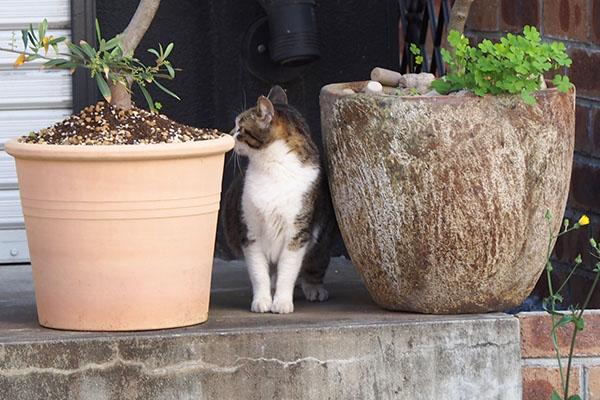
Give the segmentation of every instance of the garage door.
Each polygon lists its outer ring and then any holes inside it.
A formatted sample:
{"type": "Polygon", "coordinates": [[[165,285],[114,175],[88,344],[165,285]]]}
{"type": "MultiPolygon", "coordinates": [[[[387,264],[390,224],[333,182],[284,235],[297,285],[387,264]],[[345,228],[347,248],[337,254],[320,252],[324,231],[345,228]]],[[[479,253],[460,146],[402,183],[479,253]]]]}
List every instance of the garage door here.
{"type": "MultiPolygon", "coordinates": [[[[12,263],[29,261],[29,257],[15,169],[13,159],[4,152],[4,144],[8,139],[24,135],[48,126],[63,119],[71,113],[72,93],[71,77],[68,71],[39,71],[40,61],[25,64],[16,70],[12,67],[17,55],[0,51],[0,264],[12,263]]],[[[20,30],[28,27],[31,22],[35,25],[44,19],[48,18],[48,32],[56,37],[63,36],[70,37],[70,0],[48,0],[41,2],[37,0],[2,0],[0,16],[0,47],[6,48],[11,40],[12,32],[15,32],[17,49],[22,49],[21,35],[20,30]]]]}

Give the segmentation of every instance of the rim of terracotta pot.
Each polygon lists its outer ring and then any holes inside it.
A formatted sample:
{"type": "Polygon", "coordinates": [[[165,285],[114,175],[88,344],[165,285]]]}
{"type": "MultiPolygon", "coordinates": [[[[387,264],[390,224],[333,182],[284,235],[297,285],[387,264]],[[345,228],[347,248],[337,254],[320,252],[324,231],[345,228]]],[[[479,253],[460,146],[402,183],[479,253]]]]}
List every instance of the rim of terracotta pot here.
{"type": "Polygon", "coordinates": [[[12,139],[6,142],[5,149],[7,153],[15,157],[25,159],[44,159],[89,161],[102,160],[141,160],[196,157],[201,154],[206,156],[224,153],[232,149],[235,143],[232,136],[226,134],[219,138],[199,141],[179,143],[141,144],[129,145],[101,145],[89,146],[34,144],[20,142],[20,138],[12,139]]]}
{"type": "MultiPolygon", "coordinates": [[[[478,96],[474,94],[458,95],[451,94],[447,95],[425,96],[427,95],[413,95],[401,96],[394,93],[397,88],[384,87],[383,95],[368,95],[376,97],[379,100],[384,102],[391,101],[396,101],[401,98],[404,101],[432,101],[451,104],[464,102],[465,98],[470,99],[511,98],[516,96],[520,99],[520,94],[495,95],[489,94],[483,97],[478,96]]],[[[344,82],[327,84],[321,88],[321,95],[325,94],[339,98],[351,96],[357,96],[366,95],[363,92],[366,85],[369,81],[355,81],[351,82],[344,82]],[[351,89],[356,93],[347,93],[342,90],[351,89]]],[[[545,80],[549,88],[536,90],[532,94],[533,97],[543,96],[551,92],[557,92],[556,87],[550,87],[553,83],[549,80],[545,80]]]]}

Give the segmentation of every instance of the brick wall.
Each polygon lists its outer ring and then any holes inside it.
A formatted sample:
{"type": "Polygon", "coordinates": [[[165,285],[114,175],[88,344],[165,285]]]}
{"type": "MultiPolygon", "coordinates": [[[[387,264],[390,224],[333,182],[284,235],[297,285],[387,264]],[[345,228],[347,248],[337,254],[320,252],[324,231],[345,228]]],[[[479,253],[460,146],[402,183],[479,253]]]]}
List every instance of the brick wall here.
{"type": "MultiPolygon", "coordinates": [[[[575,153],[569,198],[565,217],[576,220],[584,213],[590,217],[590,225],[563,237],[557,243],[555,249],[555,280],[565,276],[577,254],[581,253],[586,266],[572,281],[565,294],[566,302],[570,304],[582,303],[592,278],[592,263],[589,256],[588,238],[593,235],[596,239],[600,239],[600,0],[475,0],[467,22],[467,34],[476,41],[486,38],[495,39],[507,32],[521,32],[524,25],[536,26],[545,40],[558,40],[565,43],[573,63],[567,74],[577,89],[575,153]]],[[[541,277],[534,293],[543,298],[547,295],[545,276],[541,277]]],[[[600,308],[600,290],[597,291],[589,307],[600,308]]]]}
{"type": "MultiPolygon", "coordinates": [[[[523,384],[523,400],[549,400],[553,390],[557,390],[560,394],[561,380],[557,362],[555,356],[555,351],[550,338],[552,324],[550,315],[544,312],[526,312],[517,315],[520,322],[523,384]]],[[[583,400],[600,400],[600,309],[584,313],[585,329],[577,335],[575,350],[575,357],[573,363],[569,394],[579,394],[583,400]]],[[[571,338],[571,328],[567,329],[559,328],[557,338],[563,356],[568,354],[571,338]]],[[[567,358],[563,362],[566,371],[567,358]]]]}

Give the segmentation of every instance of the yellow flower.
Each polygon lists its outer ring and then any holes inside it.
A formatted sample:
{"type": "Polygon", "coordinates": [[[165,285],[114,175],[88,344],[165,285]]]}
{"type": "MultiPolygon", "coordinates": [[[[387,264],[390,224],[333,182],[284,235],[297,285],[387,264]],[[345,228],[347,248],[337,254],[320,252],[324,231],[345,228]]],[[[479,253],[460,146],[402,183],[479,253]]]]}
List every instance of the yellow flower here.
{"type": "Polygon", "coordinates": [[[588,225],[590,221],[589,220],[588,216],[584,214],[579,220],[578,222],[580,226],[588,225]]]}
{"type": "Polygon", "coordinates": [[[24,53],[22,54],[20,54],[14,63],[14,67],[17,67],[23,65],[24,62],[26,57],[24,53]]]}
{"type": "Polygon", "coordinates": [[[44,37],[42,41],[43,45],[43,46],[45,50],[46,55],[47,55],[48,49],[48,41],[49,41],[48,37],[44,37]]]}

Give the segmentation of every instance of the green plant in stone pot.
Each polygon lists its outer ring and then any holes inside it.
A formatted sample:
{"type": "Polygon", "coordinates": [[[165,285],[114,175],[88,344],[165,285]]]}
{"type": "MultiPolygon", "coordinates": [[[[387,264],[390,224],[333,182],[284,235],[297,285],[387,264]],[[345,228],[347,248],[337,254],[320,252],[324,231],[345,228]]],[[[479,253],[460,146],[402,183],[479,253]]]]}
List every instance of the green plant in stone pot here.
{"type": "Polygon", "coordinates": [[[18,54],[15,66],[38,59],[44,60],[42,69],[87,69],[105,99],[39,132],[7,142],[5,150],[15,158],[21,199],[34,279],[39,322],[45,327],[78,330],[127,330],[160,329],[201,323],[207,319],[214,246],[225,152],[234,147],[233,138],[214,129],[198,128],[177,123],[160,113],[160,104],[154,102],[146,87],[152,83],[167,94],[178,98],[158,80],[173,79],[177,70],[167,60],[174,48],[172,43],[148,51],[156,57],[153,65],[146,65],[134,56],[134,51],[151,23],[160,4],[160,0],[142,0],[123,34],[108,40],[103,39],[96,22],[97,49],[83,41],[77,44],[52,36],[45,21],[22,31],[23,49],[17,49],[14,39],[9,47],[0,49],[18,54]],[[138,87],[148,104],[149,111],[135,107],[132,101],[132,87],[138,87]],[[69,52],[59,50],[65,44],[69,52]]]}
{"type": "MultiPolygon", "coordinates": [[[[520,94],[527,104],[533,104],[535,100],[531,93],[545,86],[543,75],[548,71],[570,66],[572,62],[566,53],[564,44],[560,42],[542,43],[541,38],[535,27],[525,26],[522,35],[508,34],[495,44],[489,40],[485,39],[475,47],[469,46],[469,40],[462,34],[457,31],[449,31],[448,42],[453,51],[442,49],[443,59],[447,64],[450,71],[446,76],[433,82],[431,87],[441,94],[446,94],[464,89],[469,90],[478,96],[508,94],[520,94]]],[[[573,86],[568,77],[556,74],[552,82],[560,92],[566,93],[573,86]]]]}

